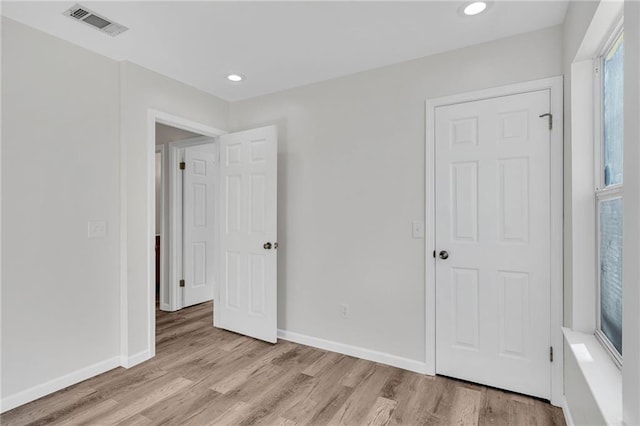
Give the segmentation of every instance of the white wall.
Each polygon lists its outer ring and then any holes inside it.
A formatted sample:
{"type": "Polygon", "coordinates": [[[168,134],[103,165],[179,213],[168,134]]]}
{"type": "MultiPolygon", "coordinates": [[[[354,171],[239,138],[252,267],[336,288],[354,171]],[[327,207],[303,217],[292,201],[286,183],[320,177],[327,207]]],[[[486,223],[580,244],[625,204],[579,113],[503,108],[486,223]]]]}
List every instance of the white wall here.
{"type": "Polygon", "coordinates": [[[119,194],[118,190],[119,146],[118,63],[10,20],[3,17],[2,22],[2,214],[2,400],[42,384],[119,355],[119,194]],[[108,221],[107,239],[87,239],[87,222],[90,218],[108,221]]]}
{"type": "Polygon", "coordinates": [[[548,29],[488,43],[232,104],[230,122],[233,131],[276,123],[279,133],[278,239],[279,243],[279,327],[290,331],[383,352],[421,362],[425,361],[425,263],[424,240],[411,238],[412,221],[425,219],[425,99],[552,76],[562,75],[562,32],[560,26],[548,29]],[[343,302],[350,305],[350,319],[340,319],[339,306],[343,302]]]}
{"type": "Polygon", "coordinates": [[[143,356],[150,349],[147,337],[151,315],[148,311],[149,249],[147,234],[150,226],[147,205],[153,186],[148,186],[149,162],[147,141],[148,133],[148,112],[150,108],[164,112],[219,129],[226,129],[228,118],[228,103],[218,98],[129,62],[122,62],[120,70],[121,80],[121,105],[122,181],[125,202],[121,212],[126,227],[122,235],[123,252],[121,270],[121,283],[123,290],[123,305],[127,306],[127,315],[123,315],[123,321],[128,318],[128,323],[123,324],[123,329],[121,346],[124,357],[143,356]]]}
{"type": "Polygon", "coordinates": [[[2,400],[4,409],[40,396],[130,360],[128,355],[149,352],[148,269],[150,257],[148,233],[156,216],[147,217],[147,201],[153,198],[154,186],[148,175],[153,147],[147,145],[148,109],[152,108],[218,128],[227,128],[228,104],[220,99],[132,64],[116,62],[2,17],[2,138],[3,142],[2,175],[3,210],[2,259],[2,400]],[[87,239],[87,221],[92,219],[108,221],[108,234],[106,239],[87,239]]]}
{"type": "Polygon", "coordinates": [[[623,341],[623,419],[627,425],[640,425],[640,248],[640,166],[640,96],[640,24],[640,2],[627,0],[624,7],[625,19],[624,120],[624,156],[625,160],[624,175],[624,261],[623,341]]]}
{"type": "MultiPolygon", "coordinates": [[[[598,6],[599,1],[580,1],[569,3],[563,27],[563,56],[564,80],[564,117],[565,121],[564,132],[565,136],[564,147],[564,197],[565,201],[564,218],[564,280],[565,284],[564,305],[564,322],[566,326],[573,327],[574,319],[573,302],[574,298],[573,287],[573,255],[574,237],[573,232],[574,224],[572,220],[573,206],[573,177],[572,124],[571,92],[572,85],[571,66],[574,61],[598,6]]],[[[576,247],[587,247],[590,243],[585,233],[579,233],[575,236],[578,240],[576,247]]],[[[584,210],[584,203],[580,203],[576,206],[580,212],[584,210]]],[[[583,152],[593,152],[592,147],[586,147],[583,152]]],[[[583,144],[592,145],[592,140],[582,141],[583,144]]],[[[579,183],[591,186],[589,182],[580,181],[579,183]]],[[[595,220],[594,217],[583,218],[583,220],[595,220]]],[[[585,155],[577,155],[584,160],[585,155]]]]}

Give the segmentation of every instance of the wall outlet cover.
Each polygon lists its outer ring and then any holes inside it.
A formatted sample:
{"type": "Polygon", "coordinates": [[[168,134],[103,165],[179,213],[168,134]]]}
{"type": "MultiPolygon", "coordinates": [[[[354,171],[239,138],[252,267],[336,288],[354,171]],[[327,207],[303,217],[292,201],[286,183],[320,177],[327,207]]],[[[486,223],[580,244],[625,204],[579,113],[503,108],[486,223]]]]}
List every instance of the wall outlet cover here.
{"type": "Polygon", "coordinates": [[[340,316],[343,318],[347,318],[349,315],[349,305],[344,303],[340,305],[340,316]]]}

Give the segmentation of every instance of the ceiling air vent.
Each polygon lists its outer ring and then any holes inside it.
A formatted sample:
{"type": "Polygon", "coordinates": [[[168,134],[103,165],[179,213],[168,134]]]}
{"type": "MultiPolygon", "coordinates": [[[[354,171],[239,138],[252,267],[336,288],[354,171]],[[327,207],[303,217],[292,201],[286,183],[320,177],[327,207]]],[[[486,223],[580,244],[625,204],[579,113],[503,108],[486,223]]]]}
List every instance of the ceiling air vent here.
{"type": "Polygon", "coordinates": [[[128,28],[120,24],[114,22],[92,11],[85,7],[78,4],[75,4],[74,6],[62,13],[73,19],[84,23],[102,32],[111,36],[115,36],[120,34],[129,29],[128,28]]]}

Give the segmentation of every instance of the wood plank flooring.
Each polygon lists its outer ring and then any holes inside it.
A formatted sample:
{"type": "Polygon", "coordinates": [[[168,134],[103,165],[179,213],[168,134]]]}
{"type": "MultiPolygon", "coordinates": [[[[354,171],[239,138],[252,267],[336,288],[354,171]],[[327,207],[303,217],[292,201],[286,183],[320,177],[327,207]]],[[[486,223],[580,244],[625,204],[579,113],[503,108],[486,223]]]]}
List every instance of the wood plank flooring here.
{"type": "Polygon", "coordinates": [[[565,425],[561,410],[540,400],[443,377],[430,377],[375,363],[284,341],[272,345],[212,327],[212,303],[206,303],[174,313],[157,312],[157,357],[129,370],[118,368],[5,413],[0,418],[1,425],[281,425],[565,425]]]}

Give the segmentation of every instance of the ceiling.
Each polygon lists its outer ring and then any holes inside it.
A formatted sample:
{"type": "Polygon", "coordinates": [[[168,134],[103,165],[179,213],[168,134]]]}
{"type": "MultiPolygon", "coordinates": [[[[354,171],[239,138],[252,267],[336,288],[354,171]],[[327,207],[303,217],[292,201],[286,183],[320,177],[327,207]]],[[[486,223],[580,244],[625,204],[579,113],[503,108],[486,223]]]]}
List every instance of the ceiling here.
{"type": "Polygon", "coordinates": [[[394,1],[358,2],[324,1],[312,2],[180,1],[106,2],[78,1],[82,5],[131,29],[113,38],[61,14],[76,2],[55,1],[35,2],[2,2],[2,14],[10,18],[117,60],[127,60],[193,86],[229,101],[239,100],[426,56],[441,52],[556,25],[563,22],[569,0],[547,1],[496,1],[490,3],[485,13],[472,17],[464,16],[459,9],[468,2],[456,1],[394,1]],[[231,73],[239,73],[247,77],[240,83],[229,82],[225,76],[231,73]]]}

